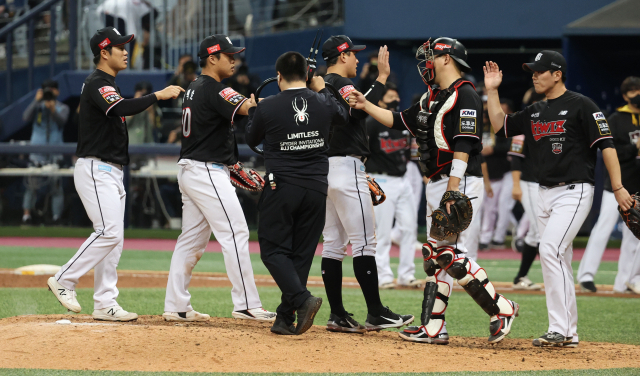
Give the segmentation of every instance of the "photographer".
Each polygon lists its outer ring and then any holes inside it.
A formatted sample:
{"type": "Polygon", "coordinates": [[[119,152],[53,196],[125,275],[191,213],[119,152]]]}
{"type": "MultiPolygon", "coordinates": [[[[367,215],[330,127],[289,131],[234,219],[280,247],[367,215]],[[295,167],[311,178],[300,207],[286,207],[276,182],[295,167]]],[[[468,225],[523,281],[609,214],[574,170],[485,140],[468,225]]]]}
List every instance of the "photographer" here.
{"type": "MultiPolygon", "coordinates": [[[[23,121],[32,123],[32,131],[30,142],[33,145],[63,144],[63,130],[69,116],[69,106],[57,100],[59,94],[58,83],[52,80],[47,80],[42,83],[42,87],[37,92],[33,102],[27,108],[23,114],[23,121]]],[[[58,222],[62,213],[64,196],[60,178],[54,176],[49,178],[43,178],[29,177],[25,178],[26,189],[23,201],[23,223],[29,223],[31,219],[30,211],[34,208],[37,197],[37,191],[47,185],[51,185],[50,190],[54,223],[58,222]]],[[[63,156],[58,154],[34,154],[29,155],[30,165],[37,167],[52,164],[56,164],[62,161],[63,156]]]]}

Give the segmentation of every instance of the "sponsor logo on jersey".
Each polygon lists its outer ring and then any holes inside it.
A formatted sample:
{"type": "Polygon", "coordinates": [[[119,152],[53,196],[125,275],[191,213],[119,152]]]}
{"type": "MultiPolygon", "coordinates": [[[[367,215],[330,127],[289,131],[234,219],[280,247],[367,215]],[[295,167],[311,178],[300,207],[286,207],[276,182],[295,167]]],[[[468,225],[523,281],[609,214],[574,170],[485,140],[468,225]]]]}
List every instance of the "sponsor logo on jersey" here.
{"type": "Polygon", "coordinates": [[[389,154],[400,151],[408,149],[408,143],[406,138],[396,139],[386,139],[380,138],[380,149],[386,153],[389,154]]]}
{"type": "Polygon", "coordinates": [[[601,136],[611,135],[610,129],[606,120],[604,119],[600,120],[596,120],[598,127],[601,136]]]}
{"type": "Polygon", "coordinates": [[[531,121],[532,134],[535,141],[539,141],[543,137],[558,135],[565,133],[564,125],[566,122],[566,120],[561,120],[559,121],[542,122],[540,121],[531,121]]]}
{"type": "Polygon", "coordinates": [[[444,50],[446,48],[451,48],[451,45],[449,45],[441,43],[438,43],[434,46],[434,50],[444,50]]]}
{"type": "Polygon", "coordinates": [[[298,107],[297,98],[294,98],[294,101],[292,101],[292,106],[295,112],[294,118],[297,125],[304,124],[308,124],[309,118],[309,114],[306,112],[307,108],[307,102],[305,98],[301,98],[301,107],[298,107]]]}
{"type": "Polygon", "coordinates": [[[108,46],[110,44],[110,40],[107,38],[105,38],[100,44],[99,42],[99,46],[101,50],[108,46]]]}
{"type": "Polygon", "coordinates": [[[98,169],[102,171],[109,172],[113,171],[111,170],[113,169],[109,166],[103,165],[98,165],[98,169]]]}
{"type": "Polygon", "coordinates": [[[536,118],[540,117],[539,116],[539,112],[531,114],[531,117],[536,118]]]}
{"type": "Polygon", "coordinates": [[[108,92],[114,92],[116,91],[115,88],[114,88],[110,86],[106,86],[99,88],[99,90],[100,94],[104,94],[108,92]]]}
{"type": "Polygon", "coordinates": [[[342,52],[348,48],[348,43],[346,42],[342,44],[337,47],[337,50],[341,52],[342,52]]]}
{"type": "Polygon", "coordinates": [[[217,44],[216,45],[208,47],[207,50],[208,53],[211,54],[215,53],[216,52],[220,51],[220,46],[221,45],[217,44]]]}
{"type": "Polygon", "coordinates": [[[510,151],[513,153],[522,154],[523,150],[524,138],[517,136],[512,139],[511,147],[510,151]]]}
{"type": "Polygon", "coordinates": [[[560,111],[559,114],[559,115],[564,116],[562,115],[567,115],[568,111],[566,110],[562,110],[564,111],[560,111]]]}
{"type": "Polygon", "coordinates": [[[238,93],[234,90],[231,88],[226,88],[219,92],[219,95],[223,98],[228,102],[234,105],[238,104],[238,103],[244,99],[244,96],[238,93]]]}
{"type": "Polygon", "coordinates": [[[342,96],[344,100],[348,102],[349,98],[349,94],[354,91],[355,91],[355,87],[352,85],[348,85],[343,87],[339,90],[340,95],[342,96]]]}
{"type": "Polygon", "coordinates": [[[460,120],[460,133],[463,134],[475,134],[476,132],[476,119],[474,116],[473,118],[469,117],[461,117],[460,120]]]}
{"type": "Polygon", "coordinates": [[[604,114],[601,112],[597,112],[592,114],[595,120],[604,120],[605,118],[604,114]]]}
{"type": "Polygon", "coordinates": [[[103,98],[104,98],[107,103],[112,104],[117,101],[121,99],[121,97],[112,86],[105,86],[100,88],[99,87],[99,92],[103,98]]]}
{"type": "Polygon", "coordinates": [[[476,117],[476,110],[465,109],[461,109],[463,110],[460,110],[460,116],[463,117],[476,117]]]}
{"type": "Polygon", "coordinates": [[[552,146],[552,152],[555,154],[560,154],[562,151],[562,144],[560,143],[553,143],[552,146]]]}

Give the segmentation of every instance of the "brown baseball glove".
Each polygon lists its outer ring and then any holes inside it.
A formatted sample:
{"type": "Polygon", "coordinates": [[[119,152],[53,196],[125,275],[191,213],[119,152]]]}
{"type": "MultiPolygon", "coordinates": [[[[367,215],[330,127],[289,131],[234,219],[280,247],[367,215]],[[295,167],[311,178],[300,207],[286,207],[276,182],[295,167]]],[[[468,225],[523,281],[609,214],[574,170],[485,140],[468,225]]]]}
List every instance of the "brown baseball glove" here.
{"type": "Polygon", "coordinates": [[[623,211],[618,205],[618,210],[623,220],[629,229],[633,234],[636,238],[640,239],[640,196],[636,193],[631,196],[634,201],[634,205],[629,210],[623,211]]]}
{"type": "Polygon", "coordinates": [[[471,199],[464,194],[458,191],[446,191],[440,202],[440,206],[432,213],[432,223],[430,233],[431,237],[437,240],[444,240],[454,235],[458,234],[467,229],[471,222],[473,214],[473,208],[471,203],[471,199]],[[450,207],[450,214],[447,213],[446,202],[451,200],[456,201],[450,207]]]}
{"type": "Polygon", "coordinates": [[[376,179],[372,178],[368,175],[366,176],[369,187],[372,200],[374,206],[376,206],[382,203],[386,200],[386,196],[383,190],[382,189],[375,180],[376,179]]]}
{"type": "Polygon", "coordinates": [[[253,169],[244,168],[241,162],[238,162],[234,165],[227,166],[229,170],[231,183],[236,187],[251,191],[256,192],[262,191],[265,183],[264,179],[253,169]]]}

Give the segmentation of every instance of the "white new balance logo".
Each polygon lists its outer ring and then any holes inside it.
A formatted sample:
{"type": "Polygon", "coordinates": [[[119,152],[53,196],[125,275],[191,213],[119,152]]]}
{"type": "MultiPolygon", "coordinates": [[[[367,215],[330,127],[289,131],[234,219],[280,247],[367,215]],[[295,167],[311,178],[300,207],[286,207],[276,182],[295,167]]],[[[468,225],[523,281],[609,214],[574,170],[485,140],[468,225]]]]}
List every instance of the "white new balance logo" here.
{"type": "Polygon", "coordinates": [[[569,112],[566,110],[562,111],[558,114],[561,115],[565,115],[569,112]]]}

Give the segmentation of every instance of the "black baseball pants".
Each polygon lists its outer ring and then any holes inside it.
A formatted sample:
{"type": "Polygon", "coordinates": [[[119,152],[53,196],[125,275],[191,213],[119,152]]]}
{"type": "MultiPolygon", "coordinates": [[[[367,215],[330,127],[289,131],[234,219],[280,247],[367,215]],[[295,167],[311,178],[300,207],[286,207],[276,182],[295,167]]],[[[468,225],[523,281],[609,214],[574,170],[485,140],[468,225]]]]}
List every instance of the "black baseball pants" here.
{"type": "Polygon", "coordinates": [[[295,312],[311,295],[306,286],[310,269],[317,246],[325,224],[326,208],[326,194],[317,191],[286,183],[278,182],[276,190],[272,190],[267,182],[258,206],[259,214],[258,234],[262,260],[282,292],[281,303],[276,311],[279,316],[289,325],[295,321],[295,312]]]}

